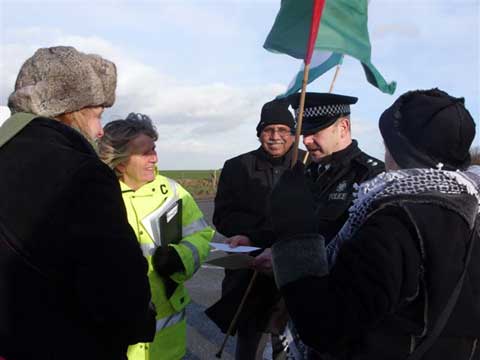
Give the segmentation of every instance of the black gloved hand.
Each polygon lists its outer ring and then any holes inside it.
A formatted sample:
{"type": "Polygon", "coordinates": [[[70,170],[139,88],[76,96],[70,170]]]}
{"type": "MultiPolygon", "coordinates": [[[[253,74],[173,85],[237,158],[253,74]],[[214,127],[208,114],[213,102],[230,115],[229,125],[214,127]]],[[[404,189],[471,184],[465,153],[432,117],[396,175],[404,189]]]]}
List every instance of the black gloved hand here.
{"type": "Polygon", "coordinates": [[[304,166],[299,160],[294,168],[286,170],[281,177],[272,192],[270,200],[270,214],[273,228],[277,241],[286,238],[292,237],[298,234],[307,234],[318,233],[318,220],[315,215],[315,205],[311,191],[308,187],[304,173],[304,166]]]}
{"type": "Polygon", "coordinates": [[[153,254],[152,259],[152,264],[155,271],[161,276],[167,276],[171,275],[176,272],[183,271],[185,270],[182,262],[177,252],[174,248],[169,246],[165,248],[161,246],[156,248],[153,254]]]}

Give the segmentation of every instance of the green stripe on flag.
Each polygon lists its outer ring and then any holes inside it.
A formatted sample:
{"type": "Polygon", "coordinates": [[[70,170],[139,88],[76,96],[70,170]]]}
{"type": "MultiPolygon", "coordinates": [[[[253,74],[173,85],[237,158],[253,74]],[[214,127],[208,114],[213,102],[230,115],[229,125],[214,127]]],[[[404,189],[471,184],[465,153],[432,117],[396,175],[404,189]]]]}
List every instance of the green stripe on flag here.
{"type": "MultiPolygon", "coordinates": [[[[319,49],[336,53],[349,55],[359,60],[363,65],[368,82],[377,87],[383,92],[391,94],[395,91],[396,85],[395,81],[388,84],[371,62],[371,48],[368,31],[368,5],[367,0],[326,0],[315,45],[315,49],[319,49]]],[[[282,0],[280,9],[273,26],[264,44],[264,48],[270,51],[284,53],[299,59],[304,59],[310,28],[311,13],[313,8],[313,0],[282,0]]]]}

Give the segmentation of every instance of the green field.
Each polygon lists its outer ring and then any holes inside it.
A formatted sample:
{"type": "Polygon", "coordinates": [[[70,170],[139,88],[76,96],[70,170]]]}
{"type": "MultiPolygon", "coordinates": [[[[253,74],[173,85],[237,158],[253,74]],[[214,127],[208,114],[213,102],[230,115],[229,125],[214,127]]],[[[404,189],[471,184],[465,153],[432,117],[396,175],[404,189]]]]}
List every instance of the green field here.
{"type": "Polygon", "coordinates": [[[218,178],[220,174],[220,170],[163,170],[159,173],[177,181],[196,198],[211,198],[215,196],[217,184],[218,184],[218,178]]]}
{"type": "Polygon", "coordinates": [[[217,172],[218,177],[220,170],[166,170],[162,170],[159,172],[163,175],[173,179],[211,179],[214,175],[215,171],[217,172]]]}

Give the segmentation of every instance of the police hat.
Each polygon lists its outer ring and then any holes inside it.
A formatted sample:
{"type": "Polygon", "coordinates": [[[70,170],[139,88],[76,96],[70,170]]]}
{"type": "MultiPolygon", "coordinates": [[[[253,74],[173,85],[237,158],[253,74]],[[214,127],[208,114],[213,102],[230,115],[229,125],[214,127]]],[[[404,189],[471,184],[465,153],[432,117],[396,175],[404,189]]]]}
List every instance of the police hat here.
{"type": "MultiPolygon", "coordinates": [[[[303,116],[302,135],[309,135],[328,127],[334,123],[340,116],[350,115],[350,104],[355,104],[359,98],[328,93],[318,93],[306,92],[305,103],[303,116]]],[[[296,119],[298,117],[301,93],[297,93],[290,96],[289,100],[295,112],[296,119]]]]}

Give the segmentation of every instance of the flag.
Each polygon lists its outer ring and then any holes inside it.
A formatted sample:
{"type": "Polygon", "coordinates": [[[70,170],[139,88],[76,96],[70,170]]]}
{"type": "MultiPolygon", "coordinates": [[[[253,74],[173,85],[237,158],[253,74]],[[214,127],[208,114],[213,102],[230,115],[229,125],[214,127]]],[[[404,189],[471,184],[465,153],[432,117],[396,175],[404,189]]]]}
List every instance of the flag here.
{"type": "MultiPolygon", "coordinates": [[[[396,82],[388,83],[371,62],[371,48],[368,31],[368,0],[325,0],[314,48],[313,58],[322,56],[327,60],[316,66],[311,66],[313,71],[309,81],[310,82],[341,62],[342,54],[352,56],[361,62],[368,82],[375,86],[383,92],[393,94],[396,87],[396,82]],[[320,55],[315,54],[320,51],[320,55]]],[[[315,0],[282,0],[280,9],[273,26],[264,44],[264,48],[273,52],[283,53],[299,59],[307,60],[310,31],[310,26],[312,22],[312,13],[315,0]]],[[[299,88],[295,90],[289,88],[288,92],[296,92],[299,88]]]]}
{"type": "MultiPolygon", "coordinates": [[[[311,60],[309,74],[307,82],[310,83],[332,68],[336,66],[341,64],[343,60],[343,54],[323,51],[314,51],[311,60]]],[[[303,62],[301,68],[297,74],[293,79],[289,85],[285,93],[282,94],[276,97],[278,98],[283,98],[288,96],[299,91],[302,87],[302,83],[304,75],[304,65],[303,62]]]]}

